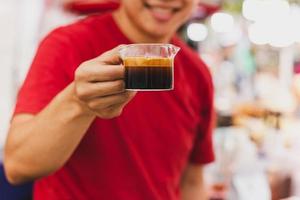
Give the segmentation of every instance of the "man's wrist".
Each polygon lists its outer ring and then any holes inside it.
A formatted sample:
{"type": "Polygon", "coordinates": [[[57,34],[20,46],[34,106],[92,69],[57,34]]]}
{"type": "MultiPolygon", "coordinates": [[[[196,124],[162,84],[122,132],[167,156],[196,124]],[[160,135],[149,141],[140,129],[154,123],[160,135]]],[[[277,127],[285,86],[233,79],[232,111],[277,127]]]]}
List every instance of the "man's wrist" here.
{"type": "Polygon", "coordinates": [[[80,117],[92,117],[92,118],[96,117],[96,114],[91,110],[76,96],[75,92],[75,88],[74,83],[71,83],[65,90],[65,94],[62,96],[66,96],[63,99],[63,101],[66,101],[66,106],[67,104],[68,108],[72,110],[74,112],[72,112],[75,118],[80,117]]]}

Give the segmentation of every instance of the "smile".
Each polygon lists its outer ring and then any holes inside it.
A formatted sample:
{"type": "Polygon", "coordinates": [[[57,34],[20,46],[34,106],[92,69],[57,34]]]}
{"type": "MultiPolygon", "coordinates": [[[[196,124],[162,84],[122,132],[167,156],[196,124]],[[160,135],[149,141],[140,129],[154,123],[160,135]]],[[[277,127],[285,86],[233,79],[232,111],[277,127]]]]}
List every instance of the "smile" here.
{"type": "Polygon", "coordinates": [[[144,7],[148,9],[151,13],[154,18],[159,21],[164,22],[169,21],[175,13],[179,11],[181,9],[178,7],[173,7],[161,5],[151,5],[146,2],[144,2],[144,7]]]}

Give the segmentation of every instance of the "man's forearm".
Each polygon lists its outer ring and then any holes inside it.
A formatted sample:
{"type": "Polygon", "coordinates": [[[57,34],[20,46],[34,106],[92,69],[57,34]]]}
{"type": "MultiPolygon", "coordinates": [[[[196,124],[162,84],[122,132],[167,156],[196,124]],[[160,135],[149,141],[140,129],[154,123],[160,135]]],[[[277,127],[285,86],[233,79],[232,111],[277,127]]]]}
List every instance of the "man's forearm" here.
{"type": "Polygon", "coordinates": [[[8,137],[5,150],[5,166],[8,179],[15,184],[41,177],[53,172],[63,165],[71,155],[77,146],[95,117],[90,113],[86,112],[80,104],[72,97],[73,84],[71,84],[53,99],[51,103],[43,110],[38,114],[34,116],[30,116],[28,120],[13,122],[8,137]]]}
{"type": "Polygon", "coordinates": [[[207,193],[203,176],[203,167],[204,166],[200,165],[189,164],[185,170],[185,171],[182,177],[180,190],[181,192],[181,199],[184,200],[208,200],[207,193]]]}
{"type": "Polygon", "coordinates": [[[85,133],[96,116],[106,120],[120,116],[126,104],[130,102],[137,93],[132,91],[126,91],[124,80],[125,68],[121,63],[119,52],[121,45],[111,50],[105,52],[94,59],[88,60],[80,64],[74,73],[74,82],[57,95],[46,108],[36,115],[25,115],[21,114],[14,117],[6,144],[4,161],[7,177],[11,183],[18,183],[38,178],[49,174],[55,171],[65,163],[74,151],[85,133]]]}
{"type": "Polygon", "coordinates": [[[187,185],[181,188],[181,200],[208,200],[207,192],[206,191],[204,186],[202,185],[187,185]]]}

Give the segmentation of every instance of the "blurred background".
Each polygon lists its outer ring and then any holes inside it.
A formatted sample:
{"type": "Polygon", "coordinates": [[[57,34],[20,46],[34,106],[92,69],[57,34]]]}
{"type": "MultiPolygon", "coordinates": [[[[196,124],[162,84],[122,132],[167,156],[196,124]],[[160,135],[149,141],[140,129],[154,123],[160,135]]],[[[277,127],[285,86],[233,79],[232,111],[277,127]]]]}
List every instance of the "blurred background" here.
{"type": "MultiPolygon", "coordinates": [[[[212,74],[215,86],[215,106],[217,113],[217,123],[214,134],[216,161],[205,168],[205,175],[211,200],[255,200],[300,199],[300,66],[300,0],[202,0],[189,21],[177,32],[202,58],[207,64],[212,74]]],[[[2,161],[3,147],[17,92],[26,74],[35,53],[39,41],[50,31],[54,28],[71,22],[91,14],[108,12],[118,7],[118,0],[0,0],[0,66],[0,167],[2,161]]],[[[31,199],[31,184],[15,187],[10,186],[5,179],[2,168],[0,168],[0,199],[9,200],[20,200],[31,199]]]]}

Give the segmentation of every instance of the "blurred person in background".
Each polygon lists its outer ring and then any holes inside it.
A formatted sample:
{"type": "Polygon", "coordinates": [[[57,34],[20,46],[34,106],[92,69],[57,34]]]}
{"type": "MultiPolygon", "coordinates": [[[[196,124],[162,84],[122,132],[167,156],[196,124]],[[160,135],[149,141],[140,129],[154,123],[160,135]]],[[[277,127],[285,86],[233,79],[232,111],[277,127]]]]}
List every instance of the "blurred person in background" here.
{"type": "Polygon", "coordinates": [[[197,0],[123,0],[118,10],[108,14],[92,16],[67,26],[58,28],[49,34],[41,43],[25,81],[19,93],[15,110],[6,144],[4,162],[7,177],[11,184],[18,184],[35,179],[34,199],[40,200],[67,199],[120,199],[141,200],[154,199],[173,200],[177,199],[190,200],[206,199],[206,192],[203,177],[203,165],[214,160],[211,137],[213,125],[213,89],[211,77],[207,68],[194,52],[175,35],[176,31],[189,17],[198,2],[197,0]],[[133,92],[124,90],[124,69],[118,52],[120,44],[129,44],[132,43],[172,43],[182,48],[175,60],[175,90],[166,92],[133,92]]]}

